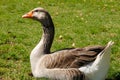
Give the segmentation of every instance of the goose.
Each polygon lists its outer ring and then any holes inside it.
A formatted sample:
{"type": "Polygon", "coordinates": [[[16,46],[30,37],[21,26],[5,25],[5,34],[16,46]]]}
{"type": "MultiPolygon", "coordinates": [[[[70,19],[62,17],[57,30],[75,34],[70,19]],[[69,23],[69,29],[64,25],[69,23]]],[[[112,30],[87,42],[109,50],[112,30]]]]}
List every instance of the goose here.
{"type": "Polygon", "coordinates": [[[44,8],[38,7],[23,15],[22,18],[29,18],[35,20],[36,20],[41,23],[42,29],[43,29],[43,33],[41,39],[34,49],[31,51],[30,58],[31,68],[33,76],[37,78],[41,78],[43,77],[54,80],[105,80],[107,72],[108,72],[110,61],[111,46],[112,46],[114,42],[113,41],[109,41],[106,46],[89,46],[82,48],[68,48],[60,50],[53,52],[50,51],[54,37],[55,32],[54,28],[55,28],[51,17],[49,13],[44,8]]]}

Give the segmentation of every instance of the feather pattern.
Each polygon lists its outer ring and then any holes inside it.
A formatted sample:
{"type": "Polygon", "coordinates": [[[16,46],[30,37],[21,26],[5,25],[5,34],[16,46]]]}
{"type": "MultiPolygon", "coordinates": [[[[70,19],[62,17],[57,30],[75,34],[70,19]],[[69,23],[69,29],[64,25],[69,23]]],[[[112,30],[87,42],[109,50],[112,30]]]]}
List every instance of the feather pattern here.
{"type": "Polygon", "coordinates": [[[75,48],[67,50],[63,50],[55,52],[51,54],[45,55],[45,60],[42,60],[46,63],[46,67],[49,68],[79,68],[79,67],[89,63],[95,60],[97,55],[105,48],[101,46],[96,46],[95,48],[95,46],[93,47],[78,48],[75,48]],[[99,47],[99,49],[97,52],[96,49],[98,49],[98,47],[99,47]]]}

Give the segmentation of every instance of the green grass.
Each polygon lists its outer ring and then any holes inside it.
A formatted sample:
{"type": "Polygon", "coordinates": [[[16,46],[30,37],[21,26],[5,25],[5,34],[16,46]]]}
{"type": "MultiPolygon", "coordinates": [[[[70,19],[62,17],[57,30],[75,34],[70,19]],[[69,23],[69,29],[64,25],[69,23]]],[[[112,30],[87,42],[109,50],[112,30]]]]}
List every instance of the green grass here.
{"type": "MultiPolygon", "coordinates": [[[[23,14],[36,7],[42,7],[49,11],[53,19],[56,29],[56,33],[53,45],[51,49],[53,51],[58,50],[62,48],[72,47],[72,44],[75,43],[76,47],[82,47],[90,45],[105,45],[108,41],[113,40],[115,43],[112,49],[111,60],[111,64],[110,69],[108,74],[108,78],[113,80],[117,80],[120,76],[120,52],[119,54],[120,48],[120,1],[118,0],[65,0],[58,0],[60,1],[54,0],[28,0],[30,1],[24,0],[0,0],[0,80],[35,80],[35,78],[31,77],[28,75],[31,71],[30,67],[29,56],[31,51],[38,42],[41,36],[42,32],[41,28],[39,23],[35,21],[27,19],[22,19],[21,17],[23,14]],[[62,40],[58,39],[61,34],[63,36],[62,40]]],[[[44,80],[46,79],[42,79],[40,80],[44,80]]]]}

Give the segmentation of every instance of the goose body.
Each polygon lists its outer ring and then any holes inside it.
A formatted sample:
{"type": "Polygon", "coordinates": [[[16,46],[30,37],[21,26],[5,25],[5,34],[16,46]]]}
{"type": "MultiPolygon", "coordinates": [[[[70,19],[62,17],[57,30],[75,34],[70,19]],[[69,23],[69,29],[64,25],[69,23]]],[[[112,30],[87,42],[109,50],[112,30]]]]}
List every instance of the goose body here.
{"type": "Polygon", "coordinates": [[[109,68],[110,57],[110,53],[111,47],[113,43],[112,41],[108,42],[109,43],[105,46],[96,46],[80,48],[72,48],[61,50],[55,52],[51,52],[50,49],[53,41],[54,35],[54,25],[52,21],[51,17],[47,11],[42,8],[36,8],[21,17],[25,18],[29,18],[34,19],[38,21],[42,24],[43,32],[43,33],[42,37],[40,41],[37,45],[32,51],[30,57],[30,61],[31,65],[32,73],[34,77],[39,78],[44,77],[49,78],[53,80],[104,80],[109,68]]]}

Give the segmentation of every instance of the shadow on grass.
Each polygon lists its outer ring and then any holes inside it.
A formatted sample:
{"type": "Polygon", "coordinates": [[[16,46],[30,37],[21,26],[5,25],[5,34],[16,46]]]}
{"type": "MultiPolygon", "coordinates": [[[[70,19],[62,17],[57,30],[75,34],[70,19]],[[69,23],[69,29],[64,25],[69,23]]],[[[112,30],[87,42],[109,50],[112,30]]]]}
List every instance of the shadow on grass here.
{"type": "Polygon", "coordinates": [[[112,77],[113,78],[108,78],[104,80],[120,80],[120,72],[117,72],[113,74],[112,77]]]}

